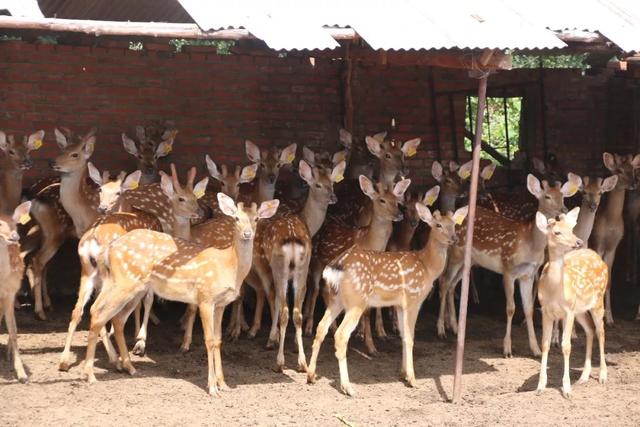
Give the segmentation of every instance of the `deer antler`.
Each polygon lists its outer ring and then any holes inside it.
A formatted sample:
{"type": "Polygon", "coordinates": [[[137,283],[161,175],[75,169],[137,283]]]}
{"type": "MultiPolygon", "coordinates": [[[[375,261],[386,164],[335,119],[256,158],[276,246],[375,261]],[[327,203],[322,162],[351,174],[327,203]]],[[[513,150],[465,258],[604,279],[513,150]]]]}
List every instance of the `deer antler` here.
{"type": "Polygon", "coordinates": [[[196,175],[196,169],[197,168],[193,167],[189,170],[188,175],[187,182],[187,186],[189,190],[193,190],[194,182],[196,175]]]}
{"type": "Polygon", "coordinates": [[[182,188],[179,182],[177,173],[176,168],[174,163],[171,163],[170,167],[171,169],[171,177],[174,188],[178,189],[182,188]]]}

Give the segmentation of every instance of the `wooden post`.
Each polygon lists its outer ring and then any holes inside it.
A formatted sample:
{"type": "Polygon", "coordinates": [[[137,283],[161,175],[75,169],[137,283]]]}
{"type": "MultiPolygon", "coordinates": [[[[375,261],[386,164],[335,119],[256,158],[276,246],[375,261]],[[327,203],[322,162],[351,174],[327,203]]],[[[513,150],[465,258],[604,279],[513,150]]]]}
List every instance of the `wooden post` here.
{"type": "Polygon", "coordinates": [[[476,126],[473,144],[473,155],[469,202],[469,209],[467,217],[467,226],[464,253],[464,260],[458,326],[457,345],[455,363],[453,396],[452,403],[459,403],[461,396],[461,382],[463,367],[467,311],[469,288],[469,282],[471,266],[471,254],[476,208],[476,204],[479,173],[482,131],[484,111],[486,104],[486,94],[488,73],[484,73],[479,81],[477,117],[476,122],[476,126]]]}
{"type": "Polygon", "coordinates": [[[353,133],[353,118],[354,112],[352,91],[353,69],[353,61],[351,53],[351,42],[346,42],[344,59],[345,65],[343,84],[343,96],[344,112],[343,125],[346,130],[353,133]]]}

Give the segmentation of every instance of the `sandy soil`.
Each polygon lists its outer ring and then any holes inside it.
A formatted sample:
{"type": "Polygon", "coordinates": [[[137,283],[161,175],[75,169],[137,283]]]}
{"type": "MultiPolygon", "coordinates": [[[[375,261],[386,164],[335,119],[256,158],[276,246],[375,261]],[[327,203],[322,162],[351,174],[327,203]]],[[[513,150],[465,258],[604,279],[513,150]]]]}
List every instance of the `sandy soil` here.
{"type": "MultiPolygon", "coordinates": [[[[282,375],[271,371],[276,353],[263,349],[264,333],[253,342],[244,338],[222,346],[227,381],[231,388],[219,399],[206,395],[206,358],[200,331],[196,331],[192,351],[185,355],[178,353],[180,333],[176,322],[180,312],[171,306],[158,309],[164,323],[151,329],[146,357],[132,357],[139,373],[132,377],[117,372],[106,363],[104,351],[99,344],[96,373],[99,383],[89,387],[82,379],[80,361],[67,373],[57,371],[58,356],[63,344],[70,307],[59,306],[48,323],[37,322],[29,310],[18,313],[19,341],[24,361],[30,374],[30,383],[18,384],[4,357],[0,359],[0,423],[4,425],[32,425],[40,422],[55,425],[158,425],[213,424],[270,425],[295,424],[337,426],[343,424],[364,425],[455,425],[536,424],[595,425],[639,425],[640,419],[640,323],[622,320],[608,330],[606,349],[610,381],[604,386],[597,383],[598,361],[595,356],[593,378],[587,385],[575,386],[572,400],[564,400],[559,393],[562,371],[562,355],[556,348],[550,356],[549,389],[541,396],[534,395],[540,361],[528,356],[525,327],[517,325],[514,330],[514,359],[504,359],[501,355],[502,320],[498,310],[492,315],[472,313],[469,324],[464,383],[464,401],[458,405],[451,404],[454,339],[438,340],[435,336],[434,307],[427,307],[419,322],[415,351],[418,388],[407,388],[398,378],[401,353],[398,337],[377,343],[380,353],[371,360],[361,356],[362,343],[354,337],[349,354],[350,373],[358,395],[350,399],[337,391],[338,371],[331,337],[325,341],[318,369],[320,377],[316,385],[307,385],[305,375],[288,368],[282,375]]],[[[584,358],[583,334],[575,343],[572,358],[572,380],[578,379],[584,358]]],[[[86,334],[84,322],[72,348],[79,358],[84,357],[86,334]]],[[[288,366],[295,367],[293,335],[289,334],[286,354],[288,366]]],[[[0,336],[1,346],[7,344],[5,334],[0,336]]],[[[311,339],[306,339],[304,347],[310,351],[311,339]]]]}

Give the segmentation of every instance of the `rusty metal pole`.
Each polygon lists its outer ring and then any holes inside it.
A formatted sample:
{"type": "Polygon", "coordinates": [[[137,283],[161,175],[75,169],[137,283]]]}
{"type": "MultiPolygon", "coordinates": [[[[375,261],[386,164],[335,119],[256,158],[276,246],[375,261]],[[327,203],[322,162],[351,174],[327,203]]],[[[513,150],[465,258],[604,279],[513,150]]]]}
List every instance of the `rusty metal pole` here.
{"type": "Polygon", "coordinates": [[[476,204],[479,172],[482,132],[484,113],[486,102],[486,96],[488,73],[486,73],[479,79],[478,98],[478,103],[475,134],[473,144],[473,155],[469,202],[469,209],[467,217],[467,224],[466,237],[464,251],[464,260],[458,326],[457,345],[455,363],[453,396],[452,403],[458,403],[461,397],[462,387],[461,381],[462,377],[465,340],[466,324],[470,274],[471,266],[471,252],[476,209],[476,204]]]}

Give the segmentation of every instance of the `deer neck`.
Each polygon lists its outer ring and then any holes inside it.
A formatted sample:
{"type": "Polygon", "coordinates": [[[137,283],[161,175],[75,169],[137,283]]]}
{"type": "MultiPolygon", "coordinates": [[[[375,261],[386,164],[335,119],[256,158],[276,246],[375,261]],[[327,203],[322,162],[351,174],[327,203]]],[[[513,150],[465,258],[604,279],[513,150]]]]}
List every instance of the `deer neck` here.
{"type": "Polygon", "coordinates": [[[12,267],[9,254],[9,244],[4,239],[0,239],[0,272],[0,276],[7,273],[11,271],[11,267],[12,267]]]}
{"type": "Polygon", "coordinates": [[[328,204],[319,200],[315,195],[313,189],[310,190],[301,213],[303,219],[309,230],[312,238],[316,234],[322,225],[325,219],[328,206],[328,204]]]}
{"type": "Polygon", "coordinates": [[[617,187],[609,193],[604,211],[604,215],[607,221],[616,221],[622,219],[625,198],[626,190],[617,187]]]}
{"type": "Polygon", "coordinates": [[[383,161],[380,165],[380,181],[389,188],[392,188],[395,183],[395,179],[398,174],[396,170],[393,168],[386,166],[383,161]]]}
{"type": "Polygon", "coordinates": [[[119,197],[117,204],[114,210],[112,211],[119,213],[129,213],[133,212],[134,209],[128,198],[124,197],[119,197]]]}
{"type": "Polygon", "coordinates": [[[534,254],[543,253],[546,247],[547,243],[547,236],[540,230],[538,228],[536,224],[535,218],[527,224],[526,223],[527,230],[525,242],[529,244],[529,253],[534,254]]]}
{"type": "Polygon", "coordinates": [[[440,208],[442,214],[455,211],[455,207],[457,198],[457,194],[452,192],[444,191],[439,195],[440,201],[440,208]]]}
{"type": "Polygon", "coordinates": [[[278,180],[271,184],[266,181],[261,175],[255,188],[255,195],[254,200],[258,205],[263,202],[274,199],[275,193],[275,184],[278,180]]]}
{"type": "Polygon", "coordinates": [[[191,242],[192,235],[191,237],[191,221],[185,217],[174,216],[172,226],[172,231],[173,237],[177,237],[191,242]]]}
{"type": "Polygon", "coordinates": [[[423,248],[418,251],[418,257],[425,267],[431,274],[434,279],[439,276],[444,270],[447,261],[448,245],[438,241],[434,233],[430,233],[427,243],[423,248]]]}
{"type": "Polygon", "coordinates": [[[17,168],[12,165],[5,165],[8,166],[0,171],[0,205],[1,209],[0,214],[11,215],[21,199],[23,172],[20,168],[17,168]]]}
{"type": "Polygon", "coordinates": [[[558,248],[553,244],[549,244],[548,251],[549,259],[544,282],[552,286],[552,288],[558,288],[563,282],[564,258],[565,253],[558,248]]]}
{"type": "Polygon", "coordinates": [[[241,285],[251,269],[253,252],[254,239],[241,239],[239,233],[236,233],[234,240],[234,249],[238,262],[237,266],[236,289],[239,292],[241,285]]]}
{"type": "Polygon", "coordinates": [[[575,235],[586,243],[588,240],[593,228],[594,223],[597,210],[593,210],[587,205],[583,203],[580,210],[578,217],[576,226],[574,228],[573,232],[575,235]]]}
{"type": "Polygon", "coordinates": [[[365,249],[381,251],[385,250],[387,244],[392,232],[392,221],[382,218],[374,213],[373,217],[367,231],[358,241],[358,245],[365,249]]]}
{"type": "Polygon", "coordinates": [[[88,196],[90,190],[86,181],[87,173],[86,166],[79,170],[61,175],[60,192],[60,202],[73,221],[77,233],[80,237],[97,217],[98,213],[95,207],[88,196]]]}
{"type": "Polygon", "coordinates": [[[158,176],[157,172],[152,172],[154,173],[143,173],[140,178],[139,183],[141,185],[151,184],[157,182],[158,180],[158,176]]]}
{"type": "Polygon", "coordinates": [[[409,221],[401,221],[398,226],[394,228],[392,234],[394,242],[400,250],[408,250],[411,246],[411,242],[415,233],[415,227],[412,227],[409,221]]]}

